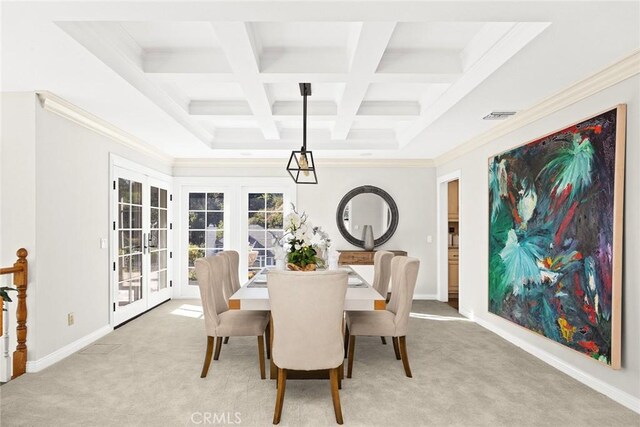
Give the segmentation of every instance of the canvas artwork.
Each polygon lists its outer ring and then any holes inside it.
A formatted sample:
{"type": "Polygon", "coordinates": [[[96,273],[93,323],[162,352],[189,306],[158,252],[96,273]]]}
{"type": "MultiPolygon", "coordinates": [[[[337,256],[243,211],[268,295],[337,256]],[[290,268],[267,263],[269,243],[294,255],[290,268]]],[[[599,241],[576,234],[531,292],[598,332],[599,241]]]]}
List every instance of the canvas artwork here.
{"type": "Polygon", "coordinates": [[[624,173],[625,105],[620,106],[577,124],[491,158],[489,168],[489,311],[615,368],[620,366],[621,278],[622,256],[622,216],[624,173]]]}

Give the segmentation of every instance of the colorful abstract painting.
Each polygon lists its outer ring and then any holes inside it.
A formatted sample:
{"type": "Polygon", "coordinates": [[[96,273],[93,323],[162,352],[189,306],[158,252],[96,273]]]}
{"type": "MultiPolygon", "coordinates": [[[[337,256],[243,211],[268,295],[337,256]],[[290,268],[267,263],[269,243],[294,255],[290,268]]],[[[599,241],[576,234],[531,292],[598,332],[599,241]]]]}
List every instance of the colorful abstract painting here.
{"type": "Polygon", "coordinates": [[[624,137],[625,105],[614,109],[552,134],[491,158],[489,168],[489,311],[615,368],[620,365],[620,313],[622,213],[624,174],[624,137]]]}

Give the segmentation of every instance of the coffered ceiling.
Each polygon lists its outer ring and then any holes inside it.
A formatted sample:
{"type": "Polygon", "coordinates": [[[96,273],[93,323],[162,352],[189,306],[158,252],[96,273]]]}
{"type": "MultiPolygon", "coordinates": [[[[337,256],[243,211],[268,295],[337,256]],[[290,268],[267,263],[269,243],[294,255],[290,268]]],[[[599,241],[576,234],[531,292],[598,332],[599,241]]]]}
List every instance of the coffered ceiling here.
{"type": "MultiPolygon", "coordinates": [[[[469,2],[235,2],[200,3],[152,2],[75,3],[13,4],[3,10],[3,90],[49,90],[80,106],[175,157],[277,157],[301,145],[302,103],[297,83],[310,81],[313,93],[309,100],[309,147],[321,157],[352,157],[362,155],[433,158],[493,125],[479,120],[492,109],[524,109],[557,90],[620,58],[640,45],[632,29],[639,19],[620,12],[573,4],[554,7],[547,3],[523,3],[520,9],[509,3],[469,2]],[[574,52],[565,52],[566,63],[553,63],[564,48],[590,32],[587,42],[596,42],[597,58],[585,67],[580,57],[590,50],[586,46],[574,45],[574,52]],[[522,67],[503,77],[502,88],[496,78],[509,62],[522,67]],[[475,91],[497,87],[490,99],[473,98],[475,91]],[[30,64],[43,69],[25,71],[28,82],[19,79],[15,69],[26,70],[30,64]],[[510,98],[519,79],[530,88],[515,88],[520,98],[510,98]],[[33,50],[52,49],[40,57],[33,50]],[[563,69],[554,75],[550,67],[563,69]]],[[[637,10],[637,3],[623,3],[629,13],[637,10]]]]}

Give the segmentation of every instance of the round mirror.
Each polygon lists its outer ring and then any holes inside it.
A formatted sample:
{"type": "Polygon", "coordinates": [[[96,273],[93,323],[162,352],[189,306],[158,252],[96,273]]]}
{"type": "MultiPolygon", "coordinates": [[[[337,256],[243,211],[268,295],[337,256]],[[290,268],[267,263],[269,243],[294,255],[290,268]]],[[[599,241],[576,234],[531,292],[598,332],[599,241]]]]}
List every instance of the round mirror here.
{"type": "Polygon", "coordinates": [[[360,247],[364,247],[363,231],[366,224],[372,227],[375,247],[380,246],[391,238],[397,228],[398,220],[398,211],[397,206],[389,194],[380,188],[372,186],[360,186],[347,193],[339,203],[336,214],[336,219],[338,228],[343,237],[350,243],[360,247]]]}

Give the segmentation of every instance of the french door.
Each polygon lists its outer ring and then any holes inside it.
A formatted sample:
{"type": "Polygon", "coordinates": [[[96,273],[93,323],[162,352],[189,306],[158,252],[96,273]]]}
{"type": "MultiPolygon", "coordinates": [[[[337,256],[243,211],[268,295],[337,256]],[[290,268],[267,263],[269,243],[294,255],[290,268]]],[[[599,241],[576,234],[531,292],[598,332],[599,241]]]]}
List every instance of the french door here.
{"type": "Polygon", "coordinates": [[[122,168],[114,166],[113,191],[112,241],[112,296],[115,326],[138,315],[171,297],[170,262],[169,240],[172,227],[169,218],[171,199],[168,182],[122,168]]]}

